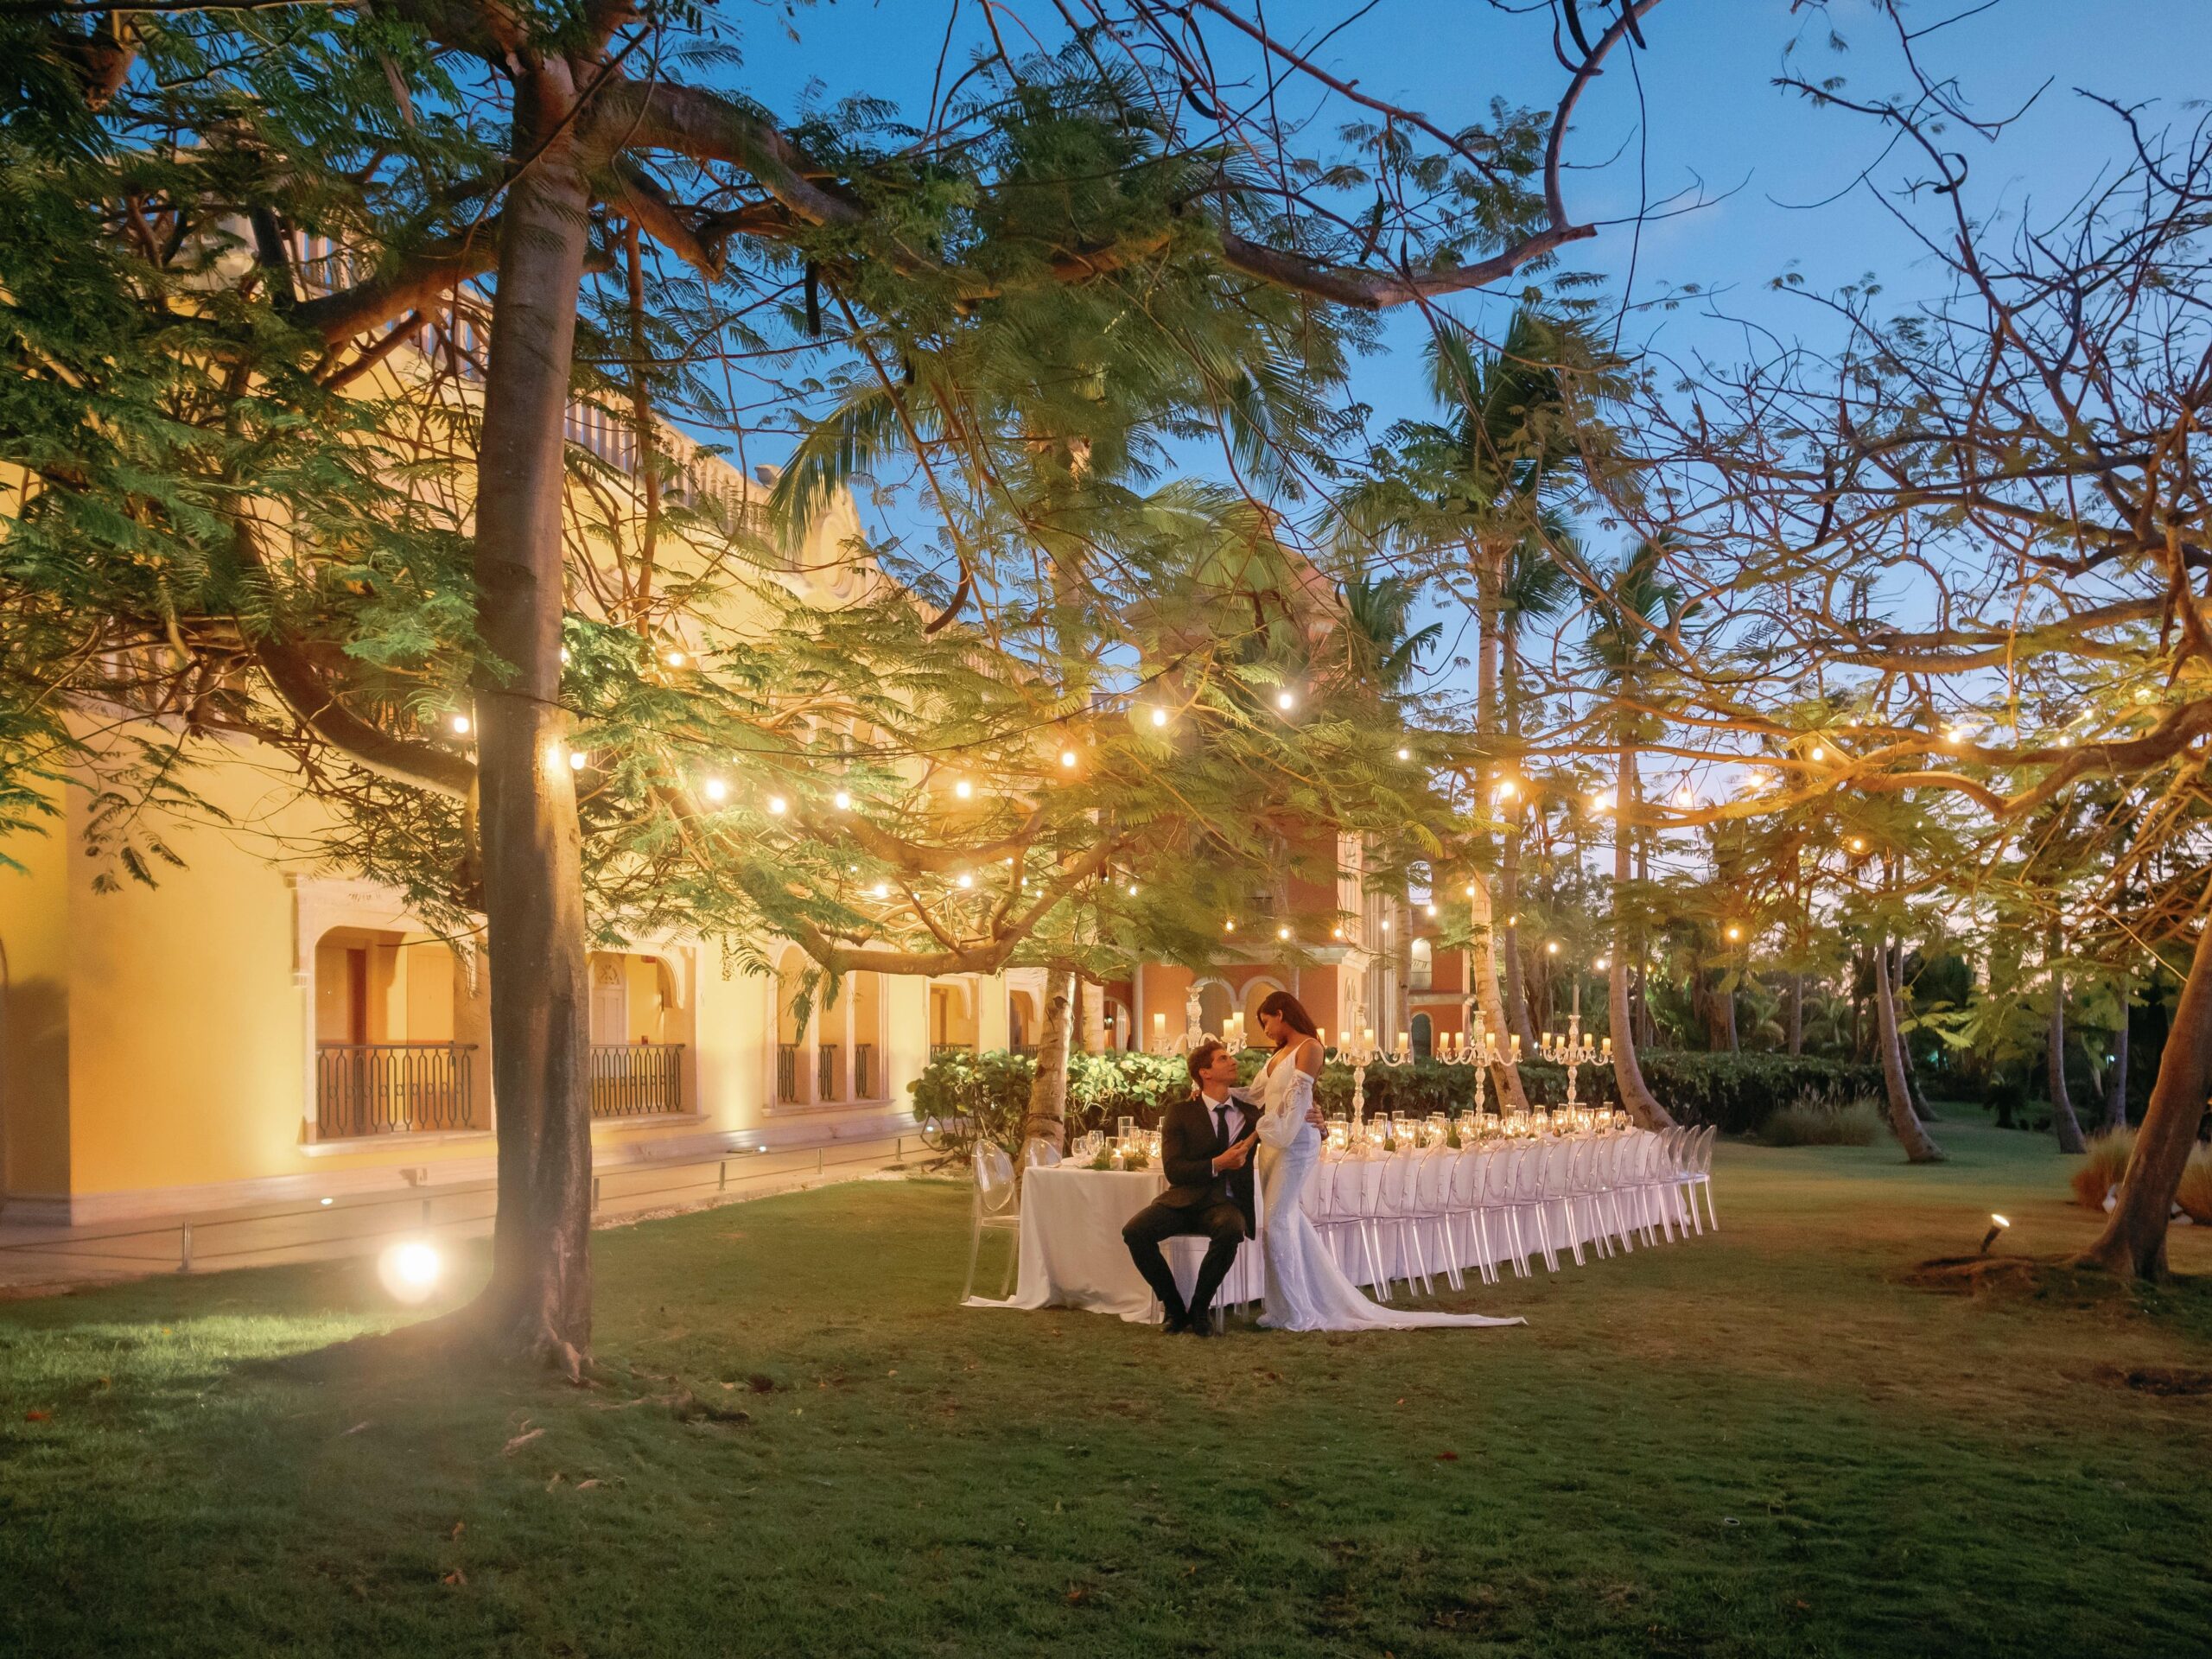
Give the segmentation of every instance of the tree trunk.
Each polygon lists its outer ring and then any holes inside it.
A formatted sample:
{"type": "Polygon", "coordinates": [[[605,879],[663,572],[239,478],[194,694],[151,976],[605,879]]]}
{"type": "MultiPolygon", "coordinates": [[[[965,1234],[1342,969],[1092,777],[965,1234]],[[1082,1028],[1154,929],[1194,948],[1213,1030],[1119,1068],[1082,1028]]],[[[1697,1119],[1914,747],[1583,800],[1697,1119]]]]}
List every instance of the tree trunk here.
{"type": "Polygon", "coordinates": [[[1787,1052],[1793,1058],[1802,1054],[1804,976],[1802,972],[1793,972],[1789,975],[1787,1041],[1787,1052]]]}
{"type": "Polygon", "coordinates": [[[2076,1259],[2077,1265],[2094,1266],[2147,1280],[2160,1279],[2166,1272],[2166,1237],[2170,1216],[2189,1155],[2194,1147],[2212,1087],[2212,926],[2202,931],[2175,1007],[2156,1077],[2115,1206],[2099,1240],[2076,1259]]]}
{"type": "Polygon", "coordinates": [[[2112,1073],[2107,1090],[2103,1127],[2109,1130],[2125,1128],[2127,1122],[2127,1103],[2129,1049],[2129,982],[2124,975],[2120,984],[2120,1023],[2115,1037],[2112,1073]]]}
{"type": "Polygon", "coordinates": [[[1478,871],[1471,874],[1471,906],[1473,938],[1470,957],[1474,976],[1474,989],[1486,1029],[1497,1034],[1503,1062],[1494,1069],[1492,1082],[1502,1104],[1510,1109],[1526,1111],[1529,1103],[1516,1066],[1511,1063],[1510,1039],[1514,1028],[1508,1023],[1499,991],[1495,949],[1496,927],[1488,880],[1478,871]]]}
{"type": "MultiPolygon", "coordinates": [[[[1516,928],[1510,918],[1502,931],[1503,949],[1503,1003],[1511,1034],[1517,1035],[1532,1050],[1537,1037],[1529,1013],[1529,1003],[1516,928]]],[[[1520,836],[1510,830],[1504,837],[1500,887],[1508,918],[1517,916],[1520,836]]]]}
{"type": "MultiPolygon", "coordinates": [[[[1516,922],[1519,907],[1522,834],[1510,823],[1504,833],[1501,864],[1501,890],[1508,921],[1503,931],[1503,1001],[1512,1034],[1517,1036],[1533,1052],[1537,1034],[1530,1016],[1524,965],[1516,922]]],[[[1501,617],[1501,690],[1506,732],[1517,760],[1520,754],[1519,664],[1516,629],[1504,626],[1501,617]]]]}
{"type": "Polygon", "coordinates": [[[1637,772],[1633,749],[1624,741],[1619,750],[1616,798],[1613,952],[1608,968],[1610,1022],[1613,1028],[1613,1069],[1622,1105],[1638,1126],[1652,1130],[1673,1127],[1675,1120],[1650,1091],[1641,1071],[1630,1014],[1630,953],[1631,939],[1622,896],[1630,878],[1632,830],[1627,819],[1637,798],[1637,772]]]}
{"type": "Polygon", "coordinates": [[[2047,943],[2047,959],[2050,963],[2050,1006],[2047,1039],[2047,1074],[2056,1133],[2062,1153],[2076,1154],[2087,1151],[2084,1138],[2067,1088],[2064,1072],[2065,1036],[2065,980],[2056,959],[2061,947],[2056,929],[2047,943]]]}
{"type": "Polygon", "coordinates": [[[1065,1105],[1071,1041],[1081,989],[1072,969],[1055,969],[1048,976],[1046,1011],[1035,1058],[1035,1070],[1023,1134],[1024,1141],[1043,1140],[1057,1149],[1064,1149],[1065,1136],[1065,1105]]]}
{"type": "MultiPolygon", "coordinates": [[[[1918,1074],[1909,1037],[1902,1030],[1902,1017],[1900,1013],[1899,1058],[1907,1087],[1908,1098],[1917,1117],[1923,1122],[1936,1122],[1936,1116],[1929,1106],[1918,1074]]],[[[1893,999],[1901,1002],[1904,988],[1905,948],[1902,941],[1896,945],[1892,973],[1893,999]]]]}
{"type": "Polygon", "coordinates": [[[1929,1135],[1912,1108],[1906,1084],[1895,1006],[1891,992],[1886,943],[1878,944],[1872,952],[1873,987],[1878,1043],[1885,1085],[1885,1102],[1891,1123],[1911,1164],[1942,1161],[1946,1156],[1929,1135]]]}
{"type": "MultiPolygon", "coordinates": [[[[1649,1000],[1647,956],[1648,941],[1640,923],[1635,935],[1635,958],[1634,1002],[1636,1037],[1640,1046],[1647,1049],[1657,1047],[1656,1027],[1649,1000]]],[[[1635,843],[1636,879],[1648,889],[1649,876],[1648,843],[1639,840],[1635,843]]]]}
{"type": "Polygon", "coordinates": [[[1737,1052],[1738,1046],[1734,990],[1726,984],[1730,970],[1724,967],[1718,980],[1709,991],[1708,1011],[1712,1024],[1712,1038],[1709,1045],[1715,1052],[1737,1052]]]}
{"type": "Polygon", "coordinates": [[[563,428],[590,202],[570,138],[573,89],[561,59],[553,56],[518,85],[514,153],[533,157],[510,186],[500,234],[500,271],[484,397],[474,523],[479,634],[494,663],[475,679],[499,1183],[491,1281],[476,1307],[494,1351],[578,1374],[588,1353],[591,1325],[588,983],[575,774],[567,760],[560,690],[565,482],[563,428]]]}

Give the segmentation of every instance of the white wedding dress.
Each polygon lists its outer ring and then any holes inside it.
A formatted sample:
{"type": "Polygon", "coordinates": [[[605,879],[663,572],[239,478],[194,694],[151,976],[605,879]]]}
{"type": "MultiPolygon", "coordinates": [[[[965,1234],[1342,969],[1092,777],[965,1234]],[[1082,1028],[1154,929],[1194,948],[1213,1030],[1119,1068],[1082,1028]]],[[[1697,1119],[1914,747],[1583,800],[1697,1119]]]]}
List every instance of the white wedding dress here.
{"type": "Polygon", "coordinates": [[[1394,1309],[1371,1300],[1344,1272],[1305,1212],[1302,1193],[1320,1166],[1321,1134],[1307,1119],[1313,1096],[1313,1079],[1300,1069],[1288,1049],[1274,1056],[1250,1090],[1236,1091],[1248,1105],[1262,1108],[1260,1171],[1264,1191],[1264,1327],[1297,1332],[1519,1325],[1524,1319],[1394,1309]]]}

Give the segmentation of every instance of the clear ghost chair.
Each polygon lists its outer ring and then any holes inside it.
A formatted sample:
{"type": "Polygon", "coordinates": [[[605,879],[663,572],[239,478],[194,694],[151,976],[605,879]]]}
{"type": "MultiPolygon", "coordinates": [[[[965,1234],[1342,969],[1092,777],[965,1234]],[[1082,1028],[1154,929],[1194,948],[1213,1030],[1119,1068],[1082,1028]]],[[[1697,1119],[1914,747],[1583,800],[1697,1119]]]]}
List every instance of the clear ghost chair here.
{"type": "Polygon", "coordinates": [[[962,1301],[972,1295],[982,1243],[986,1231],[1002,1230],[1016,1235],[1017,1244],[1010,1255],[1001,1300],[1010,1295],[1019,1262],[1018,1236],[1020,1224],[1018,1196],[1012,1161],[1002,1148],[988,1141],[978,1141],[972,1155],[973,1176],[970,1260],[962,1301]]]}

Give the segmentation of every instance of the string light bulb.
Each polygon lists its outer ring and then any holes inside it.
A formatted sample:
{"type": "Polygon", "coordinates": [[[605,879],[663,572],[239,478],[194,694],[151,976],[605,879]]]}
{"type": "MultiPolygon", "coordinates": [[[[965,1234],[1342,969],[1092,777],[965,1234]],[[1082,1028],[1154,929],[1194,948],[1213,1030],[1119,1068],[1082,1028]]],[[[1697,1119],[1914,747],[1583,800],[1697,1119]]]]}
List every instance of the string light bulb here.
{"type": "Polygon", "coordinates": [[[1546,943],[1546,952],[1548,956],[1557,956],[1560,950],[1559,941],[1552,940],[1546,943]]]}
{"type": "Polygon", "coordinates": [[[1165,728],[1168,724],[1169,717],[1168,711],[1163,707],[1154,707],[1150,712],[1151,723],[1156,728],[1165,728]]]}
{"type": "Polygon", "coordinates": [[[971,873],[961,872],[956,880],[956,886],[962,890],[971,889],[974,884],[974,878],[971,873]]]}
{"type": "Polygon", "coordinates": [[[588,764],[588,755],[582,751],[570,751],[568,756],[568,764],[572,771],[582,772],[588,764]]]}
{"type": "Polygon", "coordinates": [[[1855,853],[1863,852],[1866,847],[1866,843],[1863,837],[1854,836],[1849,839],[1849,849],[1855,853]]]}
{"type": "Polygon", "coordinates": [[[1433,918],[1438,915],[1438,907],[1433,903],[1429,903],[1425,906],[1425,913],[1427,918],[1433,918]]]}
{"type": "Polygon", "coordinates": [[[1287,926],[1279,926],[1277,930],[1277,937],[1280,941],[1287,941],[1291,936],[1291,930],[1287,926]]]}
{"type": "Polygon", "coordinates": [[[872,895],[878,899],[888,899],[890,890],[887,883],[877,882],[872,889],[872,895]]]}
{"type": "Polygon", "coordinates": [[[670,668],[682,668],[686,661],[683,652],[680,651],[671,651],[665,654],[664,661],[670,668]]]}
{"type": "Polygon", "coordinates": [[[973,791],[972,784],[965,778],[957,780],[954,785],[954,793],[957,798],[965,800],[971,798],[973,791]]]}
{"type": "Polygon", "coordinates": [[[1233,918],[1224,919],[1224,932],[1232,933],[1236,931],[1236,925],[1233,918]]]}
{"type": "Polygon", "coordinates": [[[849,810],[852,804],[852,798],[849,791],[838,790],[833,797],[833,805],[840,811],[849,810]]]}
{"type": "Polygon", "coordinates": [[[471,729],[471,721],[468,716],[463,714],[456,713],[451,716],[449,723],[452,732],[457,735],[467,735],[471,729]]]}
{"type": "Polygon", "coordinates": [[[1396,752],[1396,758],[1401,761],[1409,761],[1412,757],[1410,749],[1406,747],[1400,747],[1396,752]]]}
{"type": "Polygon", "coordinates": [[[703,781],[702,791],[709,801],[719,803],[724,800],[728,791],[726,784],[720,777],[709,777],[703,781]]]}
{"type": "Polygon", "coordinates": [[[767,812],[773,817],[783,817],[788,811],[788,801],[779,794],[769,798],[766,804],[767,812]]]}
{"type": "Polygon", "coordinates": [[[1287,713],[1295,708],[1296,702],[1296,696],[1291,690],[1285,689],[1278,692],[1275,701],[1277,709],[1287,713]]]}
{"type": "Polygon", "coordinates": [[[1076,750],[1070,748],[1062,751],[1059,759],[1060,765],[1065,769],[1073,769],[1078,763],[1078,756],[1076,750]]]}
{"type": "Polygon", "coordinates": [[[1740,927],[1732,925],[1726,929],[1726,938],[1732,942],[1739,941],[1742,936],[1740,927]]]}

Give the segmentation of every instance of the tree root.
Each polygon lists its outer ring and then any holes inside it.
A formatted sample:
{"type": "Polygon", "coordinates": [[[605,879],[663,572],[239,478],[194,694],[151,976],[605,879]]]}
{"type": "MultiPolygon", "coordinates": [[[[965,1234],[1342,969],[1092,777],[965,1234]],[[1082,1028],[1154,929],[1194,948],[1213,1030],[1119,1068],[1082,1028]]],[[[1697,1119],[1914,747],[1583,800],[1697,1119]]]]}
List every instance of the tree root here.
{"type": "Polygon", "coordinates": [[[388,1332],[365,1335],[296,1354],[255,1363],[252,1370],[296,1381],[318,1382],[381,1374],[434,1364],[457,1369],[548,1373],[577,1387],[592,1387],[594,1370],[589,1355],[541,1330],[533,1332],[517,1330],[499,1318],[499,1310],[481,1298],[450,1312],[388,1332]]]}

